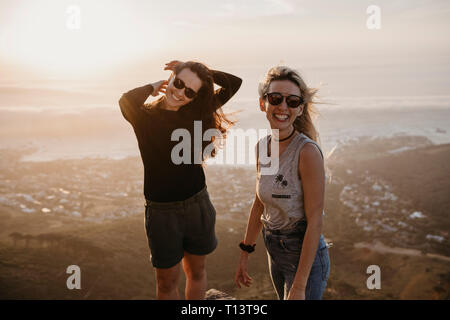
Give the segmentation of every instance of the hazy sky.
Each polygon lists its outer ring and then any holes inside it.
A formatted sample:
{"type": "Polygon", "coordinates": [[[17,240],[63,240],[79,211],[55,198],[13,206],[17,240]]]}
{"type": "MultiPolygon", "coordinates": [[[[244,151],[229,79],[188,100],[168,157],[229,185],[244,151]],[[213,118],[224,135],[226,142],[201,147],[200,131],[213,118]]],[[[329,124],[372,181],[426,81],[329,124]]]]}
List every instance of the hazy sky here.
{"type": "Polygon", "coordinates": [[[239,98],[249,99],[256,95],[257,81],[270,66],[283,63],[300,69],[310,84],[315,86],[322,83],[325,94],[340,96],[403,95],[450,95],[450,18],[450,1],[404,0],[348,0],[332,1],[258,0],[174,0],[170,1],[134,0],[0,0],[0,86],[38,87],[71,89],[100,87],[112,91],[124,87],[148,83],[169,75],[161,70],[164,63],[173,59],[183,60],[192,59],[204,62],[211,67],[236,73],[245,79],[239,98]],[[371,14],[366,11],[371,4],[380,7],[381,29],[371,30],[366,26],[371,14]],[[79,16],[71,10],[70,6],[80,9],[79,16]]]}

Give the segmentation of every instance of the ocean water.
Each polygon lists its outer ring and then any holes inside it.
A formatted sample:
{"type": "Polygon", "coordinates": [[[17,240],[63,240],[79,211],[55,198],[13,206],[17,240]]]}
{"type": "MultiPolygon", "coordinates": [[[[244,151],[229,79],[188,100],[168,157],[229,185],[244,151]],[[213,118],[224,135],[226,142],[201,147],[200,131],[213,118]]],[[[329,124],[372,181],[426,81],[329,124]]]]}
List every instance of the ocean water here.
{"type": "MultiPolygon", "coordinates": [[[[30,108],[0,109],[0,149],[9,148],[18,148],[31,150],[21,160],[26,161],[47,161],[61,159],[101,158],[118,159],[133,156],[139,156],[139,150],[132,128],[124,119],[119,109],[110,106],[91,108],[34,108],[30,108]]],[[[398,135],[415,135],[428,137],[434,144],[450,143],[450,96],[421,96],[419,97],[344,97],[323,99],[316,107],[320,114],[315,122],[319,130],[322,149],[327,153],[339,144],[362,136],[377,137],[388,137],[398,135]]],[[[257,99],[253,100],[233,100],[222,109],[226,113],[237,112],[231,117],[238,121],[233,129],[253,130],[269,129],[268,123],[263,112],[259,111],[257,99]]],[[[254,145],[247,147],[249,153],[254,151],[254,145]]]]}

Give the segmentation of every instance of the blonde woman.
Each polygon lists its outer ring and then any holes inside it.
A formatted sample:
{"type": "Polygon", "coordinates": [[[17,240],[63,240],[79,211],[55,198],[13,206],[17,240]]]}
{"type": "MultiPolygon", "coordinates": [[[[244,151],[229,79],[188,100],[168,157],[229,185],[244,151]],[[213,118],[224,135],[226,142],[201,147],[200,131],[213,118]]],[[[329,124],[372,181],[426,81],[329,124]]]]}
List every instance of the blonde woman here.
{"type": "Polygon", "coordinates": [[[325,184],[325,175],[322,151],[317,143],[318,135],[311,119],[312,100],[316,90],[308,88],[298,72],[290,68],[278,66],[270,69],[265,78],[259,85],[259,96],[260,110],[264,112],[273,132],[259,141],[257,145],[257,182],[255,198],[251,210],[244,240],[239,245],[242,250],[238,267],[235,276],[235,284],[240,288],[241,284],[248,286],[252,283],[247,271],[249,255],[254,250],[257,237],[261,230],[267,251],[270,274],[279,299],[321,299],[326,286],[330,270],[328,249],[322,233],[325,184]],[[261,167],[266,165],[260,162],[259,149],[270,150],[270,143],[279,143],[279,170],[274,174],[261,174],[261,167]]]}

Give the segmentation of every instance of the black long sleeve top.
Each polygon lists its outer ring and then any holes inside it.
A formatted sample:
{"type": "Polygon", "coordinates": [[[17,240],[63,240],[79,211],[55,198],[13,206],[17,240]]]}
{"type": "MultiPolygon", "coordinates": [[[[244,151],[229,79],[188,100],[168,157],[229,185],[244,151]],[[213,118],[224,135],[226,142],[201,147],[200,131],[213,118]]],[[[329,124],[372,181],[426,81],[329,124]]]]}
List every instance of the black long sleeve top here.
{"type": "MultiPolygon", "coordinates": [[[[205,185],[205,177],[202,164],[194,163],[193,154],[191,156],[191,163],[174,164],[171,158],[172,148],[181,141],[171,141],[172,132],[177,129],[187,129],[191,137],[191,154],[194,150],[194,121],[201,120],[200,110],[202,106],[197,106],[194,101],[185,105],[174,111],[161,108],[162,99],[157,100],[150,105],[144,104],[148,97],[152,94],[154,89],[153,85],[149,84],[129,91],[123,94],[119,101],[120,108],[124,117],[132,126],[136,135],[144,168],[144,197],[152,201],[161,202],[183,201],[203,189],[205,185]]],[[[236,76],[223,72],[212,70],[214,82],[221,87],[214,92],[217,109],[224,105],[240,88],[242,80],[236,76]]],[[[203,137],[195,137],[199,140],[203,137]]]]}

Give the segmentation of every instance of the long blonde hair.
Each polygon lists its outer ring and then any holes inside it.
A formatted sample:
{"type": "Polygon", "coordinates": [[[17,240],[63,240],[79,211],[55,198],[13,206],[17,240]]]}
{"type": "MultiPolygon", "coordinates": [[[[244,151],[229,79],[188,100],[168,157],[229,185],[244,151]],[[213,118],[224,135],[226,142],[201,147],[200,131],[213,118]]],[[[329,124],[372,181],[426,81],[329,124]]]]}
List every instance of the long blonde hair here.
{"type": "Polygon", "coordinates": [[[304,134],[319,144],[319,134],[314,125],[313,120],[313,116],[317,115],[318,113],[314,105],[316,103],[313,99],[318,90],[313,88],[309,88],[296,70],[285,66],[277,66],[271,68],[266,74],[264,79],[259,83],[258,90],[260,98],[264,99],[264,97],[268,91],[271,82],[278,80],[289,80],[298,86],[301,92],[301,95],[303,99],[303,111],[301,115],[296,118],[293,124],[295,129],[299,132],[304,134]]]}

